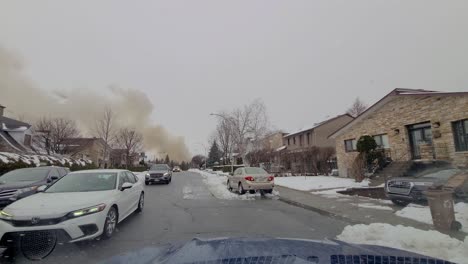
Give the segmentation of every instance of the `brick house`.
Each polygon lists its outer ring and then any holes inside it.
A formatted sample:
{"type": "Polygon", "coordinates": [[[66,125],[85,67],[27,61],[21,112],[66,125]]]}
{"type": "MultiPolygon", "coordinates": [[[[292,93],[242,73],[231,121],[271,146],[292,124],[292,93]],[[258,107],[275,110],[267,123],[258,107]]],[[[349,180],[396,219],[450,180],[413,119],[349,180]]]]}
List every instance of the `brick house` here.
{"type": "Polygon", "coordinates": [[[350,122],[355,118],[348,114],[343,114],[315,124],[311,127],[283,136],[284,147],[278,149],[279,155],[286,170],[290,170],[293,172],[310,172],[311,168],[304,159],[301,158],[306,152],[311,150],[313,147],[325,149],[326,148],[333,150],[335,148],[335,144],[334,140],[329,138],[330,135],[337,130],[350,122]]]}
{"type": "Polygon", "coordinates": [[[377,143],[393,161],[408,162],[415,160],[431,161],[440,160],[448,161],[457,166],[468,167],[468,92],[443,92],[409,89],[395,89],[384,97],[347,125],[333,133],[330,137],[335,140],[336,145],[339,175],[343,177],[354,177],[352,168],[358,154],[356,150],[356,141],[363,135],[372,135],[377,143]]]}
{"type": "Polygon", "coordinates": [[[73,158],[79,158],[92,160],[92,161],[96,166],[105,168],[110,167],[110,154],[112,149],[108,146],[102,138],[66,138],[63,143],[63,153],[69,155],[73,158]]]}

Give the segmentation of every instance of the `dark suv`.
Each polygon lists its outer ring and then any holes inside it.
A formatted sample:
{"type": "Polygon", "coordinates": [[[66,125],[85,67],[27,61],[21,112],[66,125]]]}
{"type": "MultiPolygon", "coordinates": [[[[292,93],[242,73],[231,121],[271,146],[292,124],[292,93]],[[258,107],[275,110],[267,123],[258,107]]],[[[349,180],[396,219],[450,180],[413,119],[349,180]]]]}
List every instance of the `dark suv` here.
{"type": "Polygon", "coordinates": [[[145,176],[145,184],[148,185],[151,183],[164,183],[168,184],[171,182],[172,176],[172,171],[169,165],[165,164],[156,164],[151,166],[148,172],[145,176]]]}
{"type": "Polygon", "coordinates": [[[13,202],[30,195],[35,194],[38,187],[49,184],[64,176],[69,172],[69,168],[50,166],[45,167],[27,168],[13,170],[0,176],[0,208],[4,207],[13,202]]]}

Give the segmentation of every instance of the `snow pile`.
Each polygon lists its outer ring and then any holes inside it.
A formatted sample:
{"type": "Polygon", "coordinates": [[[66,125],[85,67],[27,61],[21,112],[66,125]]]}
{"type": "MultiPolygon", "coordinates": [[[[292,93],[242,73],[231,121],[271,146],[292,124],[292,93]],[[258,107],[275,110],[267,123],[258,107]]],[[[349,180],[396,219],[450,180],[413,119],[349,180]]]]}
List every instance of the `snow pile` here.
{"type": "MultiPolygon", "coordinates": [[[[429,206],[423,206],[411,204],[401,210],[397,211],[395,214],[398,216],[418,221],[424,223],[432,225],[433,223],[431,214],[429,206]]],[[[454,205],[455,215],[455,219],[463,225],[461,231],[468,233],[468,203],[458,203],[454,205]]]]}
{"type": "Polygon", "coordinates": [[[48,155],[24,154],[19,154],[7,152],[0,152],[0,163],[8,164],[9,163],[21,161],[27,164],[32,165],[39,166],[43,163],[48,163],[56,165],[69,166],[74,165],[84,166],[88,164],[92,164],[92,160],[78,159],[74,159],[59,157],[48,155]]]}
{"type": "Polygon", "coordinates": [[[436,231],[426,231],[400,225],[396,226],[380,223],[374,223],[369,225],[362,224],[350,226],[346,226],[341,234],[337,236],[337,239],[350,243],[376,245],[390,247],[413,252],[432,257],[446,260],[457,263],[468,263],[468,237],[463,241],[458,240],[436,231]]]}
{"type": "Polygon", "coordinates": [[[382,210],[393,211],[393,209],[391,207],[387,206],[377,205],[370,203],[359,203],[355,204],[351,204],[353,205],[361,208],[372,209],[382,210]]]}
{"type": "Polygon", "coordinates": [[[285,177],[275,178],[275,184],[289,188],[304,191],[319,190],[328,189],[345,188],[360,187],[368,187],[370,182],[366,179],[360,183],[355,181],[354,179],[328,176],[296,176],[294,177],[285,177]]]}

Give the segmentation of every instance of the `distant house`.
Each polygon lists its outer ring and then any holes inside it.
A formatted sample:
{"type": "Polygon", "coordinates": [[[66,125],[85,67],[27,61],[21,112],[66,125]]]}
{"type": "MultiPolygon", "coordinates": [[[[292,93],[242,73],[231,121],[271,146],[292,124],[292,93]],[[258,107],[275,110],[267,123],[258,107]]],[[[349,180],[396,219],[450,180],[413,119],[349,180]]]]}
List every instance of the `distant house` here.
{"type": "Polygon", "coordinates": [[[299,173],[310,173],[317,169],[312,167],[311,157],[308,157],[312,150],[315,150],[319,148],[324,149],[328,149],[333,155],[334,153],[335,143],[333,139],[329,139],[329,136],[334,132],[351,122],[354,118],[348,114],[343,114],[318,123],[317,123],[310,127],[284,136],[283,138],[284,146],[277,149],[278,156],[286,170],[299,173]]]}
{"type": "Polygon", "coordinates": [[[28,153],[32,153],[37,151],[33,148],[32,140],[33,132],[30,124],[6,117],[4,115],[4,111],[5,107],[0,104],[0,151],[3,152],[28,153]]]}
{"type": "Polygon", "coordinates": [[[112,149],[105,142],[102,138],[96,138],[68,138],[64,140],[62,148],[63,153],[69,155],[73,158],[77,158],[88,159],[92,161],[95,165],[99,167],[106,168],[110,167],[110,154],[112,149]]]}
{"type": "MultiPolygon", "coordinates": [[[[124,167],[126,166],[127,158],[126,149],[112,149],[111,153],[110,154],[110,165],[114,168],[119,168],[124,167]]],[[[130,154],[130,165],[135,166],[139,165],[141,155],[138,153],[134,153],[130,154]]]]}
{"type": "Polygon", "coordinates": [[[363,135],[373,136],[379,146],[391,160],[406,163],[417,161],[432,161],[441,160],[448,161],[458,166],[468,167],[468,92],[443,92],[409,89],[395,89],[380,100],[351,122],[330,136],[336,143],[339,175],[345,177],[354,177],[353,165],[358,154],[356,150],[356,142],[363,135]]]}

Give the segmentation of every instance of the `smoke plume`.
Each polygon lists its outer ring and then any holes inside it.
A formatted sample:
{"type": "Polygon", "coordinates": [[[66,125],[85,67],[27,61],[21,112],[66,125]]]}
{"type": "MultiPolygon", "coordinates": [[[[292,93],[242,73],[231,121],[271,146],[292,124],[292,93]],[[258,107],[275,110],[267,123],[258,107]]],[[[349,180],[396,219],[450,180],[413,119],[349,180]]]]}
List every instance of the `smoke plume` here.
{"type": "Polygon", "coordinates": [[[168,154],[172,159],[180,161],[190,159],[189,153],[183,138],[172,136],[163,126],[151,124],[150,116],[154,108],[147,95],[141,91],[112,85],[98,92],[80,88],[50,92],[38,88],[23,72],[23,64],[21,58],[0,46],[0,104],[7,107],[5,115],[32,122],[42,117],[66,117],[76,121],[85,136],[91,136],[97,119],[103,112],[106,107],[111,108],[115,114],[116,127],[131,127],[143,134],[145,151],[155,154],[168,154]]]}

